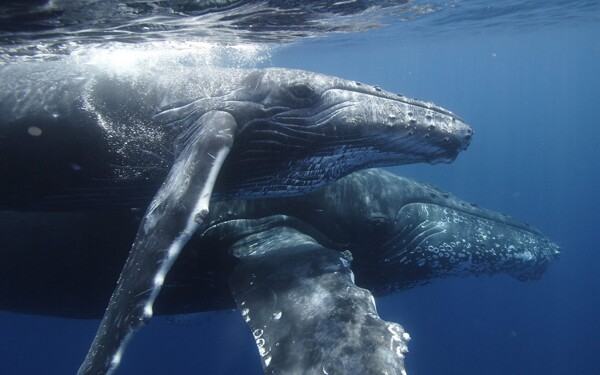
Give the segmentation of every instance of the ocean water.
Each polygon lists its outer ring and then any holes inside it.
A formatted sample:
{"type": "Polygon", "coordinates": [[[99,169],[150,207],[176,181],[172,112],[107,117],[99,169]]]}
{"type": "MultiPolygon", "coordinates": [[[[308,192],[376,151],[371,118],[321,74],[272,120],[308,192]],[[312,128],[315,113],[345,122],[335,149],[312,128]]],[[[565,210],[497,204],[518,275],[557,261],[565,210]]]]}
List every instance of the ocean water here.
{"type": "MultiPolygon", "coordinates": [[[[470,147],[451,165],[413,165],[390,169],[399,174],[430,182],[465,199],[529,222],[562,247],[561,259],[552,264],[540,280],[522,283],[507,276],[436,280],[430,284],[376,300],[381,318],[401,323],[412,336],[405,362],[408,374],[600,374],[600,322],[598,216],[600,209],[600,112],[598,108],[600,79],[600,8],[593,2],[518,2],[454,1],[445,3],[416,3],[421,11],[395,15],[391,6],[378,24],[359,32],[352,30],[311,29],[282,44],[269,41],[250,64],[307,69],[381,86],[386,90],[430,100],[461,115],[476,131],[470,147]]],[[[156,318],[132,340],[117,374],[260,374],[262,370],[253,338],[236,311],[202,313],[182,319],[156,318]]],[[[98,321],[73,320],[0,312],[0,374],[75,374],[97,329],[98,321]]],[[[29,47],[23,50],[4,50],[13,59],[36,56],[29,47]]],[[[372,13],[353,15],[369,26],[372,13]]],[[[73,53],[61,45],[60,53],[73,53]]],[[[5,31],[5,38],[17,38],[5,31]]]]}

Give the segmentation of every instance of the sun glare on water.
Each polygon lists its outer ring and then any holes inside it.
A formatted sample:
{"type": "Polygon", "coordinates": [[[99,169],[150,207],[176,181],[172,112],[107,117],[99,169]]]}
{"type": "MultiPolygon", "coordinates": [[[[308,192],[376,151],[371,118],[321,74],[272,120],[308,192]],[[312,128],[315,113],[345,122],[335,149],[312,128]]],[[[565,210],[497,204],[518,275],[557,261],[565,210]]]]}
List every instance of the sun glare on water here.
{"type": "Polygon", "coordinates": [[[202,42],[186,42],[163,41],[138,44],[125,44],[123,43],[96,47],[83,46],[73,51],[71,55],[79,63],[89,65],[108,70],[116,74],[134,74],[142,70],[164,69],[177,66],[194,67],[217,67],[252,68],[270,58],[270,47],[264,45],[252,44],[223,45],[214,43],[202,42]]]}

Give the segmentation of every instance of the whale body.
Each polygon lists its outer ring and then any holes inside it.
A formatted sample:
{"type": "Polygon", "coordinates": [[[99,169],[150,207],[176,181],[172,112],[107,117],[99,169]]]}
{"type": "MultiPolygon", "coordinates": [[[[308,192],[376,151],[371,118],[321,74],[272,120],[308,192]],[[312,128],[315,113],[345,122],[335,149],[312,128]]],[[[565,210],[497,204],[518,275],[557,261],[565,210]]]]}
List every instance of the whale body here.
{"type": "Polygon", "coordinates": [[[129,255],[98,331],[79,374],[108,374],[118,366],[127,340],[154,314],[153,305],[169,271],[184,246],[197,230],[205,228],[210,202],[216,200],[298,195],[315,190],[352,172],[369,167],[422,162],[450,162],[470,143],[472,131],[462,120],[450,112],[432,104],[385,92],[379,88],[316,73],[285,69],[200,71],[183,66],[125,73],[84,64],[46,61],[0,66],[0,159],[0,173],[6,177],[0,187],[0,209],[40,211],[114,207],[146,207],[129,255]]]}

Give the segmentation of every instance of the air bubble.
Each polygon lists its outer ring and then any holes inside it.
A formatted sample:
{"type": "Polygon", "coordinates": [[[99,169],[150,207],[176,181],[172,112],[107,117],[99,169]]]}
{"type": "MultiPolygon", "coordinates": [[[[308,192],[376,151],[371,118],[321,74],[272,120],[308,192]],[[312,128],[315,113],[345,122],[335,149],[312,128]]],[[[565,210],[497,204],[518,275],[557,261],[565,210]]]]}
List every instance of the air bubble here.
{"type": "Polygon", "coordinates": [[[75,171],[79,171],[83,168],[80,165],[74,162],[70,162],[69,165],[70,168],[75,171]]]}

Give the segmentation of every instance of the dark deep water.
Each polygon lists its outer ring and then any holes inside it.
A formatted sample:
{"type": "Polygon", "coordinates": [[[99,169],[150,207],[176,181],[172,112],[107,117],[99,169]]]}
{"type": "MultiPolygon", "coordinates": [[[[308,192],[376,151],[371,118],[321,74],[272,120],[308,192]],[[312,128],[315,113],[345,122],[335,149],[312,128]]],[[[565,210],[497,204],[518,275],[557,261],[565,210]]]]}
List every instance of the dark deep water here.
{"type": "MultiPolygon", "coordinates": [[[[539,281],[520,282],[505,276],[438,280],[429,285],[377,300],[381,318],[401,323],[411,335],[406,363],[408,374],[595,374],[600,372],[600,317],[598,229],[600,166],[597,155],[600,138],[600,113],[598,109],[600,78],[600,24],[576,15],[524,28],[517,13],[483,25],[476,17],[463,19],[453,27],[440,27],[439,31],[415,28],[405,33],[402,24],[358,34],[336,34],[323,39],[304,40],[271,51],[271,57],[261,65],[307,69],[378,85],[384,89],[430,100],[461,115],[476,131],[471,147],[451,165],[416,165],[393,169],[399,174],[430,182],[458,196],[531,223],[562,247],[562,255],[539,281]]],[[[262,371],[253,338],[237,312],[202,313],[183,322],[157,317],[131,343],[117,374],[258,374],[262,371]]],[[[98,321],[77,321],[0,312],[0,361],[3,374],[75,374],[97,328],[98,321]]],[[[570,4],[561,4],[566,14],[570,4]]]]}

